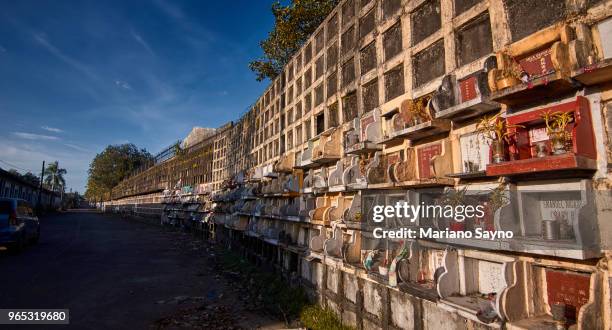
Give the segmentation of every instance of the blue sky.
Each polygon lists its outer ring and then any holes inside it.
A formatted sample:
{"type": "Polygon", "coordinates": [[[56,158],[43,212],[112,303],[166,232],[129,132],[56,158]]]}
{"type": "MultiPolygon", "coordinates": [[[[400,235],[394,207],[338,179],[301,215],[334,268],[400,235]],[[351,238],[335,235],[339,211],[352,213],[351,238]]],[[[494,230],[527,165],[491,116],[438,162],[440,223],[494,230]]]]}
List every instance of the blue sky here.
{"type": "Polygon", "coordinates": [[[266,87],[267,83],[258,83],[248,67],[249,60],[260,56],[259,40],[265,38],[273,23],[269,1],[172,1],[162,0],[140,1],[1,1],[0,13],[0,163],[0,167],[40,172],[41,161],[58,161],[67,171],[67,187],[83,192],[90,160],[107,145],[131,142],[154,153],[178,139],[184,138],[193,126],[216,127],[239,117],[266,87]]]}

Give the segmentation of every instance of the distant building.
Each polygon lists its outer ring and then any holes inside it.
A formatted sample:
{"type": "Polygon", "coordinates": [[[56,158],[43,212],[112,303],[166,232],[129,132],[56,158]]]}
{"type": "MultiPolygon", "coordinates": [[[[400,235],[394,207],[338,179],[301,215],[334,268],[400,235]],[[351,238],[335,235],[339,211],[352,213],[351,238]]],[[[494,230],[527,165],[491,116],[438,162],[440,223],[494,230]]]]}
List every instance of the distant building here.
{"type": "Polygon", "coordinates": [[[204,139],[213,135],[217,132],[215,128],[193,127],[193,128],[186,138],[181,142],[181,148],[188,148],[204,140],[204,139]]]}
{"type": "MultiPolygon", "coordinates": [[[[37,205],[38,201],[38,195],[39,187],[14,174],[0,168],[0,198],[19,198],[28,201],[33,205],[37,205]]],[[[51,207],[56,209],[60,204],[60,194],[44,188],[41,194],[41,204],[45,207],[53,206],[51,207]]]]}

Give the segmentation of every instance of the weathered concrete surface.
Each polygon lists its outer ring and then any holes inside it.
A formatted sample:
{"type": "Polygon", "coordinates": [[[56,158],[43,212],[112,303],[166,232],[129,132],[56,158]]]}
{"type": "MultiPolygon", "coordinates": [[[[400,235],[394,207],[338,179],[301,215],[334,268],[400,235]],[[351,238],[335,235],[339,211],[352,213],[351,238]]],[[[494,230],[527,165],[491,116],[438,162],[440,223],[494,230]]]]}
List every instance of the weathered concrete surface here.
{"type": "Polygon", "coordinates": [[[391,321],[394,326],[403,329],[414,329],[414,321],[415,315],[414,307],[411,300],[410,301],[410,296],[391,290],[389,294],[390,298],[391,321]]]}
{"type": "Polygon", "coordinates": [[[382,289],[374,283],[369,281],[365,281],[364,286],[364,309],[369,313],[377,316],[382,314],[382,296],[380,290],[382,289]]]}
{"type": "Polygon", "coordinates": [[[339,277],[341,274],[340,270],[336,268],[328,267],[327,270],[328,274],[327,279],[327,284],[326,284],[328,289],[335,293],[339,293],[339,277]]]}
{"type": "Polygon", "coordinates": [[[345,298],[352,302],[353,303],[357,303],[358,289],[359,291],[357,280],[355,276],[347,273],[343,273],[344,277],[344,284],[343,282],[344,294],[345,298]]]}
{"type": "Polygon", "coordinates": [[[456,314],[452,314],[440,308],[435,304],[428,301],[423,301],[423,309],[424,329],[454,329],[458,330],[463,329],[467,329],[465,322],[460,322],[460,320],[456,314]]]}

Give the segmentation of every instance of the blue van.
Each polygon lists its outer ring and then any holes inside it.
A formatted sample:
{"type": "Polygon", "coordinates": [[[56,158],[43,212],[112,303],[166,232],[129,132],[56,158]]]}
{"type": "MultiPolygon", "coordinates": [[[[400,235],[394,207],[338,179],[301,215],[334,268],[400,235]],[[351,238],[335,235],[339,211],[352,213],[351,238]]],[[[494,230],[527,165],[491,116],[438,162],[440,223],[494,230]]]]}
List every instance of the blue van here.
{"type": "Polygon", "coordinates": [[[19,252],[24,248],[27,243],[37,243],[40,236],[40,225],[39,220],[36,216],[30,204],[25,200],[13,198],[0,198],[0,246],[5,247],[15,252],[19,252]]]}

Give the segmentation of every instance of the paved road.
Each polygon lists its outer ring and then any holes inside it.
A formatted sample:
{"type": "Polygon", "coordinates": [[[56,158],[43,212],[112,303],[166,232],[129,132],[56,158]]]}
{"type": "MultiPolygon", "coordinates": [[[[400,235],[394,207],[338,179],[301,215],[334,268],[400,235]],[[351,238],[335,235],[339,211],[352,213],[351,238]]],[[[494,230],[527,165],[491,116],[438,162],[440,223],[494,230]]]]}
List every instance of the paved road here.
{"type": "Polygon", "coordinates": [[[176,241],[180,236],[158,227],[114,217],[90,213],[68,213],[42,218],[40,244],[29,248],[17,257],[4,253],[0,254],[0,308],[70,308],[71,328],[107,329],[111,328],[134,329],[148,328],[154,321],[177,310],[181,305],[157,302],[169,301],[178,296],[217,296],[220,289],[213,276],[205,271],[205,260],[198,251],[177,247],[176,241]]]}

